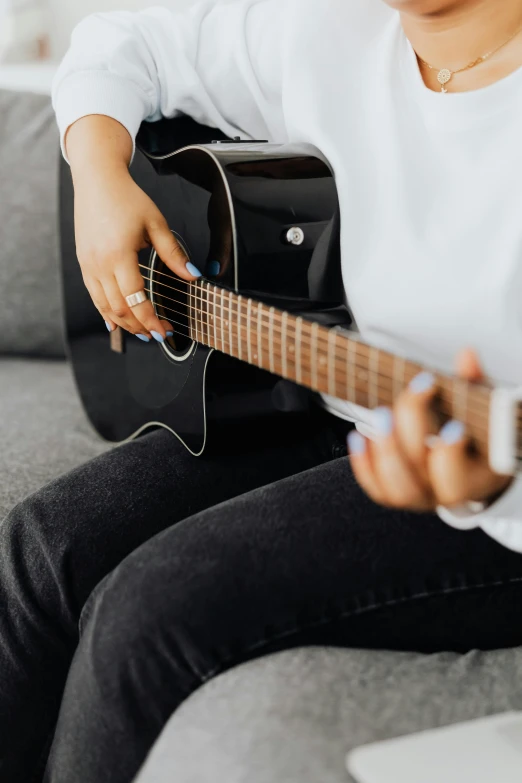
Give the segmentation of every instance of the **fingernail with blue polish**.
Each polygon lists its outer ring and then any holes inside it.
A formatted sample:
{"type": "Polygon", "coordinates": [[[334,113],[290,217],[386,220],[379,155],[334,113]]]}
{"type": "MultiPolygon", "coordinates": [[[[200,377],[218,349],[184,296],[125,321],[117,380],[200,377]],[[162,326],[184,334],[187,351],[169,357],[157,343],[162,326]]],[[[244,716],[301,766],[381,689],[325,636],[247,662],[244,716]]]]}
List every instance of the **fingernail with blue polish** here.
{"type": "Polygon", "coordinates": [[[186,265],[187,270],[192,276],[197,277],[202,277],[202,273],[190,262],[189,261],[186,265]]]}
{"type": "Polygon", "coordinates": [[[388,407],[379,407],[374,410],[374,423],[378,434],[383,437],[391,435],[393,428],[393,411],[388,407]]]}
{"type": "Polygon", "coordinates": [[[433,374],[429,372],[422,372],[416,376],[412,380],[409,385],[409,390],[414,393],[419,394],[425,392],[429,390],[434,387],[435,382],[435,378],[433,374]]]}
{"type": "Polygon", "coordinates": [[[110,324],[106,321],[105,322],[106,327],[109,332],[112,332],[112,328],[110,324]]]}
{"type": "Polygon", "coordinates": [[[351,431],[347,437],[347,441],[348,447],[350,454],[355,455],[360,455],[364,453],[366,449],[366,440],[359,432],[355,431],[351,431]]]}
{"type": "Polygon", "coordinates": [[[451,420],[443,426],[439,433],[439,438],[448,445],[453,445],[459,442],[464,438],[465,432],[465,427],[463,423],[457,420],[451,420]]]}
{"type": "Polygon", "coordinates": [[[162,343],[164,342],[164,337],[159,333],[155,331],[151,330],[151,334],[155,341],[162,343]]]}
{"type": "Polygon", "coordinates": [[[214,277],[218,275],[220,275],[219,274],[221,270],[221,265],[219,261],[215,260],[208,263],[207,270],[209,275],[214,277]]]}
{"type": "Polygon", "coordinates": [[[137,334],[136,337],[142,341],[148,343],[150,342],[150,339],[146,336],[141,334],[137,334]]]}
{"type": "Polygon", "coordinates": [[[172,337],[174,336],[174,332],[172,331],[167,331],[166,333],[167,337],[172,337]]]}

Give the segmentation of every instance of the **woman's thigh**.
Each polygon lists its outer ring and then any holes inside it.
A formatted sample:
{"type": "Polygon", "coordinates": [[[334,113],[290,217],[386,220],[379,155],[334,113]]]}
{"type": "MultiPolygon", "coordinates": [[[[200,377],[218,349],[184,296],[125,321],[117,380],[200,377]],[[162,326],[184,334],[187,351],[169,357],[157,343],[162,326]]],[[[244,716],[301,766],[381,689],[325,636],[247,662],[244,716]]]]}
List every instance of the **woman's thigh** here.
{"type": "Polygon", "coordinates": [[[313,417],[287,418],[276,425],[269,422],[242,443],[224,443],[221,453],[195,459],[166,431],[158,430],[122,446],[55,481],[19,505],[0,527],[0,667],[0,769],[8,779],[25,780],[26,772],[32,770],[54,726],[66,677],[79,637],[78,622],[83,605],[98,582],[135,549],[162,530],[195,513],[240,494],[331,459],[336,440],[323,421],[313,417]]]}
{"type": "Polygon", "coordinates": [[[83,637],[70,673],[47,780],[60,783],[76,772],[85,783],[99,779],[104,770],[113,781],[130,780],[174,709],[198,686],[230,667],[254,657],[288,647],[318,644],[422,650],[462,650],[522,644],[522,623],[518,617],[522,593],[522,557],[504,549],[478,531],[463,534],[448,527],[434,515],[397,512],[377,506],[358,488],[347,460],[337,460],[207,510],[158,535],[127,558],[95,591],[82,617],[83,637]]]}

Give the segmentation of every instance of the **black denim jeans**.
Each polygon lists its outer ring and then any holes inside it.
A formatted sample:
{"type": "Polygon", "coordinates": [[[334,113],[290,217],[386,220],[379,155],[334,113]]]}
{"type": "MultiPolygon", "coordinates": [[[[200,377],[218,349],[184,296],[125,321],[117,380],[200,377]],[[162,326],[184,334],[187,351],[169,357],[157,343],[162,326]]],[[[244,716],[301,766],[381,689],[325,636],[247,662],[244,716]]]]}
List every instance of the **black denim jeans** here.
{"type": "Polygon", "coordinates": [[[0,528],[0,781],[26,783],[44,778],[49,783],[130,783],[172,712],[201,684],[236,664],[266,653],[301,645],[328,645],[425,651],[484,649],[522,644],[522,557],[504,549],[480,532],[458,533],[433,515],[394,511],[375,505],[358,487],[344,454],[344,432],[327,414],[311,414],[249,431],[247,443],[232,436],[222,443],[224,453],[195,460],[168,432],[156,431],[125,445],[54,482],[18,506],[0,528]]]}

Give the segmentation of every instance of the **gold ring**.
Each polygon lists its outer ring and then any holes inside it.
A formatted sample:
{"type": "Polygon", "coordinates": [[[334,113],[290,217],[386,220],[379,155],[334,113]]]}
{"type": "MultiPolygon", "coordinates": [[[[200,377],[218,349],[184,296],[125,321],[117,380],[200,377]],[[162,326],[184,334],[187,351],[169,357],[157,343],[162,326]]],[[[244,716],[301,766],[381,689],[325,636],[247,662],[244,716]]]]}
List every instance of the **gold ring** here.
{"type": "Polygon", "coordinates": [[[129,307],[134,307],[147,301],[148,298],[144,290],[138,292],[126,297],[126,301],[129,307]]]}

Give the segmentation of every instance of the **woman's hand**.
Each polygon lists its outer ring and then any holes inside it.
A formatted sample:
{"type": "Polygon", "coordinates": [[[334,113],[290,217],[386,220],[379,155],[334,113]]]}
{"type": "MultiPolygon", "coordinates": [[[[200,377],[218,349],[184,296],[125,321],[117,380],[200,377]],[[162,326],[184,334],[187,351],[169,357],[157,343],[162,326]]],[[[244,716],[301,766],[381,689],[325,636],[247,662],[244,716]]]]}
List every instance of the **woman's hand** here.
{"type": "MultiPolygon", "coordinates": [[[[355,475],[360,485],[373,500],[383,506],[421,512],[434,511],[438,505],[450,507],[471,501],[490,502],[503,492],[513,480],[513,476],[502,476],[492,472],[485,457],[471,453],[463,424],[456,421],[449,422],[438,432],[439,437],[432,447],[426,446],[426,439],[436,432],[435,416],[430,406],[437,390],[431,373],[422,373],[413,380],[408,389],[404,390],[398,399],[393,410],[386,408],[379,409],[376,417],[380,433],[377,441],[368,440],[355,430],[349,434],[350,461],[355,475]]],[[[465,379],[479,381],[483,376],[476,354],[469,349],[460,353],[457,358],[457,373],[465,379]]]]}
{"type": "Polygon", "coordinates": [[[95,305],[111,331],[118,325],[148,342],[152,337],[161,343],[166,337],[170,325],[158,318],[150,300],[130,309],[125,297],[143,290],[146,286],[138,263],[138,252],[152,244],[160,257],[173,272],[185,280],[194,280],[200,273],[191,265],[187,268],[187,256],[171,232],[165,219],[154,203],[135,183],[127,169],[132,151],[132,141],[126,129],[114,120],[101,116],[89,116],[80,120],[69,129],[66,140],[75,188],[75,225],[77,253],[85,284],[95,305]]]}

